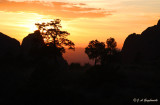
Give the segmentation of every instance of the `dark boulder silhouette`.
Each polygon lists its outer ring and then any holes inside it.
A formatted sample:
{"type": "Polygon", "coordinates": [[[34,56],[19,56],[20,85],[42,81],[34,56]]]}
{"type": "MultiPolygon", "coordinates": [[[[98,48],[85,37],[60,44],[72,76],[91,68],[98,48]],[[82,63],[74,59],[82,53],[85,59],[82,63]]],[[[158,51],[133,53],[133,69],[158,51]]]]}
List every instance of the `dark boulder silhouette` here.
{"type": "Polygon", "coordinates": [[[160,36],[160,19],[157,24],[158,25],[153,26],[148,28],[139,35],[134,33],[128,36],[125,41],[122,50],[122,59],[123,63],[129,63],[127,64],[136,63],[150,64],[155,63],[160,61],[160,49],[159,51],[160,45],[160,40],[159,42],[160,36]]]}
{"type": "Polygon", "coordinates": [[[63,55],[56,55],[57,59],[55,61],[54,55],[54,51],[52,47],[53,46],[47,46],[44,42],[43,38],[39,30],[36,31],[34,33],[30,34],[23,39],[21,47],[22,49],[22,55],[24,60],[28,62],[32,62],[33,67],[34,66],[38,66],[37,67],[44,64],[45,63],[47,65],[53,65],[53,67],[54,69],[56,65],[59,68],[65,68],[69,65],[67,63],[62,56],[63,55]]]}
{"type": "Polygon", "coordinates": [[[0,104],[2,104],[1,102],[4,101],[6,101],[10,95],[14,93],[14,91],[16,91],[17,86],[18,88],[18,83],[22,80],[21,75],[21,74],[17,72],[21,70],[18,70],[18,67],[16,67],[18,64],[18,59],[20,52],[20,44],[17,40],[6,35],[0,32],[0,86],[1,84],[0,88],[0,104]]]}
{"type": "Polygon", "coordinates": [[[140,43],[139,39],[140,41],[140,35],[134,33],[130,35],[126,38],[126,39],[123,46],[122,51],[122,57],[123,63],[134,63],[139,50],[139,44],[140,46],[139,41],[140,43]]]}
{"type": "Polygon", "coordinates": [[[23,39],[21,47],[22,49],[22,54],[25,59],[30,60],[35,58],[36,57],[40,57],[40,55],[38,55],[42,52],[39,50],[42,50],[43,45],[44,47],[44,42],[42,37],[39,31],[35,31],[34,33],[30,34],[23,39]]]}
{"type": "Polygon", "coordinates": [[[2,62],[2,58],[4,63],[4,60],[9,60],[7,59],[13,60],[19,55],[20,45],[19,41],[17,41],[17,40],[6,35],[0,32],[0,58],[2,62]]]}

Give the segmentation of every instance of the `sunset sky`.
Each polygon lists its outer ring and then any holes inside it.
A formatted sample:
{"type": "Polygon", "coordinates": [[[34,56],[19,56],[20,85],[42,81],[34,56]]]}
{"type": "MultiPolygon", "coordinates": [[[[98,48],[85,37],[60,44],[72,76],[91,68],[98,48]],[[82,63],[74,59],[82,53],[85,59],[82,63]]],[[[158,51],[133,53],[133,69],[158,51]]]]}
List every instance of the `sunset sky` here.
{"type": "Polygon", "coordinates": [[[68,31],[71,34],[68,38],[74,42],[77,48],[80,47],[84,48],[88,45],[89,41],[97,39],[100,41],[105,42],[108,37],[114,37],[118,44],[118,48],[121,48],[123,44],[126,37],[130,34],[135,32],[139,34],[148,27],[155,25],[160,18],[160,0],[35,0],[37,1],[31,0],[0,0],[0,32],[15,38],[21,42],[25,36],[34,31],[36,22],[46,22],[58,18],[62,20],[62,30],[68,31]]]}

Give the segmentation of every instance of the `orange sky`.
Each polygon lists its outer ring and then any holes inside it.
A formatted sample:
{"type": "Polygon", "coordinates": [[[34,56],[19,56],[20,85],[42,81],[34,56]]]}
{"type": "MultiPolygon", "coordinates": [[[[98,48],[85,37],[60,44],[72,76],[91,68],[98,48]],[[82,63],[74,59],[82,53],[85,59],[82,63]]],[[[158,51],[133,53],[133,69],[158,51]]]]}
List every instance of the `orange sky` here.
{"type": "Polygon", "coordinates": [[[160,0],[35,0],[37,1],[30,0],[24,1],[26,0],[0,0],[0,32],[1,32],[15,38],[21,42],[25,36],[32,32],[35,28],[34,24],[37,22],[47,21],[58,18],[62,20],[62,30],[66,30],[71,34],[68,38],[73,41],[76,45],[76,47],[80,47],[84,48],[88,45],[89,41],[97,39],[100,41],[105,42],[107,38],[111,37],[115,38],[118,44],[118,48],[121,48],[123,44],[126,37],[130,34],[135,32],[135,33],[139,34],[148,27],[156,24],[160,16],[160,0]]]}

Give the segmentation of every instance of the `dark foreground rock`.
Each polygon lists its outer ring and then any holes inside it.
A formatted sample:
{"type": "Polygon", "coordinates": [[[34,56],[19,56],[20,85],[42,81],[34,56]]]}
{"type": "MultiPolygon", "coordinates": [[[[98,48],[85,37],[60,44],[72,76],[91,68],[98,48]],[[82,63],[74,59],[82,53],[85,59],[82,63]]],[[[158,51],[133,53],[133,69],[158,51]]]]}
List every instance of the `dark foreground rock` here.
{"type": "Polygon", "coordinates": [[[20,48],[20,44],[18,40],[17,42],[17,40],[6,35],[0,32],[0,58],[2,62],[2,58],[4,60],[11,59],[9,60],[14,59],[19,55],[20,48]]]}
{"type": "Polygon", "coordinates": [[[157,24],[157,25],[147,28],[146,30],[141,33],[141,35],[135,34],[135,33],[128,36],[125,41],[122,50],[122,57],[123,63],[131,64],[135,63],[139,63],[148,64],[146,63],[152,64],[159,63],[160,61],[160,49],[159,51],[160,45],[160,40],[159,42],[160,36],[160,19],[158,23],[157,24]]]}

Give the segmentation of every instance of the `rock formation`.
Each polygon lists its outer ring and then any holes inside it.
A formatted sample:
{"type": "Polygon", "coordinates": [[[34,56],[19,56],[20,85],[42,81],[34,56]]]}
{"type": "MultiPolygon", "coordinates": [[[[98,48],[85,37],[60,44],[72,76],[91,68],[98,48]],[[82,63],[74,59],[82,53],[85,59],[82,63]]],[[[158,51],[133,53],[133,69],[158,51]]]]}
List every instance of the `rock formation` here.
{"type": "Polygon", "coordinates": [[[48,46],[47,47],[43,40],[43,38],[40,33],[39,31],[36,31],[32,34],[30,34],[23,39],[21,47],[22,47],[23,58],[29,61],[32,61],[38,63],[38,62],[43,63],[41,62],[46,62],[51,65],[55,65],[57,63],[61,65],[60,67],[64,66],[64,68],[67,64],[67,62],[63,59],[62,55],[56,56],[56,59],[58,60],[55,60],[54,52],[52,47],[48,46]]]}
{"type": "Polygon", "coordinates": [[[160,61],[160,49],[159,51],[160,45],[160,40],[159,42],[160,36],[160,19],[157,24],[158,25],[153,26],[148,28],[139,35],[135,34],[135,33],[128,36],[125,41],[122,49],[122,59],[123,63],[146,63],[144,64],[152,63],[152,64],[160,61]]]}
{"type": "Polygon", "coordinates": [[[15,39],[8,36],[2,33],[0,33],[0,59],[3,60],[1,59],[6,60],[12,60],[16,58],[19,54],[20,47],[20,43],[15,39]]]}
{"type": "Polygon", "coordinates": [[[22,54],[24,58],[30,60],[36,58],[34,57],[39,57],[39,53],[42,51],[40,51],[44,45],[44,42],[42,36],[41,36],[39,31],[35,31],[34,33],[30,34],[23,39],[21,47],[22,49],[22,54]]]}

